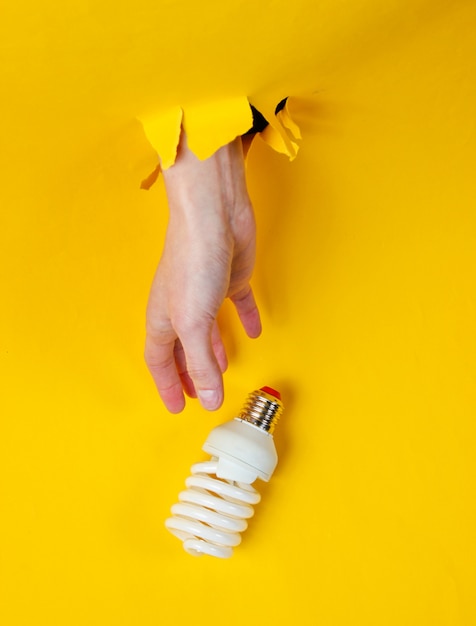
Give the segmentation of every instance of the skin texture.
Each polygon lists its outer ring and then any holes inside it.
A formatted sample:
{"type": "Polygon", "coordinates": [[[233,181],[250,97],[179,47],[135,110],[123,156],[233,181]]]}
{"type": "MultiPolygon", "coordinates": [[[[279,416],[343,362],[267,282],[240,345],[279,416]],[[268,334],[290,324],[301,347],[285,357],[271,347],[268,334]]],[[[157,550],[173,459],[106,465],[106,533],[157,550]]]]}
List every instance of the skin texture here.
{"type": "Polygon", "coordinates": [[[260,317],[249,282],[255,262],[255,220],[246,185],[242,139],[238,138],[220,149],[205,161],[199,161],[187,147],[186,136],[182,133],[176,161],[173,166],[163,172],[170,214],[163,252],[151,288],[147,309],[147,331],[145,349],[145,359],[163,402],[171,413],[181,412],[185,405],[184,391],[190,397],[198,397],[204,408],[214,410],[220,407],[224,397],[223,374],[227,366],[227,359],[217,322],[217,315],[224,300],[228,297],[233,301],[242,324],[249,337],[258,337],[261,331],[260,317]]]}

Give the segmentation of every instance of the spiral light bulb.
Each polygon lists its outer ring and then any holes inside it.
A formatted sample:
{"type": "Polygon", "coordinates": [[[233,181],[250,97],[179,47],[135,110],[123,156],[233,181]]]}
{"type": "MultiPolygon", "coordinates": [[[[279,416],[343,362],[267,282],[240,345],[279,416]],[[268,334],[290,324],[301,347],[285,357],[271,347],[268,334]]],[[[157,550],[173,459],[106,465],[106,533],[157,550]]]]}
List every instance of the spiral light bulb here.
{"type": "Polygon", "coordinates": [[[253,505],[259,502],[260,496],[251,484],[258,478],[268,482],[277,464],[277,455],[272,434],[283,408],[279,393],[267,386],[250,393],[242,410],[236,418],[212,429],[202,449],[211,455],[210,460],[193,465],[191,469],[192,474],[186,481],[187,489],[179,494],[179,502],[171,508],[172,516],[166,520],[166,527],[183,542],[184,549],[191,554],[197,556],[206,554],[222,558],[231,557],[234,547],[241,542],[241,534],[247,527],[247,520],[254,514],[253,505]]]}

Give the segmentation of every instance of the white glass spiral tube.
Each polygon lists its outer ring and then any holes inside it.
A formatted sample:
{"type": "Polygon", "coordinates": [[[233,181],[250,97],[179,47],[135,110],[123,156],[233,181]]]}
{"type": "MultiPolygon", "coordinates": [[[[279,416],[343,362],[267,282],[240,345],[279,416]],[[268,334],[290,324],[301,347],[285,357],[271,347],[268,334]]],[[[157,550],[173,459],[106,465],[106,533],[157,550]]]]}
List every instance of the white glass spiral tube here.
{"type": "Polygon", "coordinates": [[[241,542],[241,534],[247,527],[247,520],[254,514],[253,505],[260,501],[260,495],[251,485],[222,479],[216,477],[218,462],[213,460],[196,464],[191,467],[192,474],[186,481],[187,489],[179,494],[179,503],[174,505],[171,510],[173,516],[166,521],[166,527],[175,535],[182,540],[184,549],[193,556],[205,554],[228,559],[232,554],[232,549],[241,542]]]}
{"type": "Polygon", "coordinates": [[[260,501],[260,495],[251,484],[258,478],[268,482],[276,466],[277,458],[272,433],[283,408],[279,394],[267,386],[249,395],[245,406],[238,417],[213,429],[202,448],[212,456],[210,460],[192,465],[192,474],[186,481],[186,489],[179,494],[179,502],[171,507],[172,516],[166,520],[166,527],[183,542],[184,550],[193,555],[208,555],[223,558],[231,557],[234,547],[241,542],[241,534],[247,527],[247,521],[254,513],[253,506],[260,501]]]}

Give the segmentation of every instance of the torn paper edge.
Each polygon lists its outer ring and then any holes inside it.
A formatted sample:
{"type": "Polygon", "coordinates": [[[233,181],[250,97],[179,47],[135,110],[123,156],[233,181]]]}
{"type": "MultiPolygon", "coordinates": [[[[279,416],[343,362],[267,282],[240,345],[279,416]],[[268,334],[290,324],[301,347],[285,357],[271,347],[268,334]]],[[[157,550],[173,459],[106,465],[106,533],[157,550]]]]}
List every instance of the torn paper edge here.
{"type": "Polygon", "coordinates": [[[184,109],[183,126],[187,136],[187,142],[190,149],[200,160],[204,160],[212,155],[216,150],[232,141],[245,133],[252,127],[253,121],[252,113],[247,96],[240,96],[213,102],[203,102],[188,106],[184,109]]]}
{"type": "Polygon", "coordinates": [[[291,116],[289,109],[289,102],[290,98],[288,98],[284,107],[276,115],[270,116],[269,124],[260,134],[261,139],[275,151],[285,155],[292,161],[296,158],[299,149],[299,145],[298,141],[302,139],[300,128],[294,121],[291,116]]]}
{"type": "MultiPolygon", "coordinates": [[[[221,147],[229,143],[239,136],[243,135],[252,127],[253,119],[249,97],[241,96],[217,101],[190,104],[185,107],[175,107],[157,114],[139,118],[147,138],[157,154],[159,164],[141,183],[141,189],[149,189],[156,182],[161,170],[167,169],[175,163],[182,128],[186,131],[188,147],[201,160],[208,158],[221,147]]],[[[275,151],[287,155],[291,161],[296,157],[299,146],[297,142],[301,139],[300,129],[289,113],[288,100],[284,108],[268,119],[269,125],[260,133],[256,133],[275,151]]]]}

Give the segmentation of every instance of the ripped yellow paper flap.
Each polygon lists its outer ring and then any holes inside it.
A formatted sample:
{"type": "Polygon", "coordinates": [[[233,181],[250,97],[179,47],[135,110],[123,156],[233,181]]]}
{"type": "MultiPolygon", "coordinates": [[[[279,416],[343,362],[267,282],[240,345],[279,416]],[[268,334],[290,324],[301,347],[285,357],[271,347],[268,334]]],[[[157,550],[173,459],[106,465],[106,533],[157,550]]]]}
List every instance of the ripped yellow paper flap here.
{"type": "Polygon", "coordinates": [[[302,137],[299,126],[295,123],[291,116],[289,109],[289,98],[286,103],[284,108],[278,112],[277,116],[282,125],[287,129],[296,140],[301,140],[302,137]]]}
{"type": "Polygon", "coordinates": [[[172,165],[175,161],[181,130],[183,111],[179,106],[163,111],[159,114],[140,117],[139,120],[142,124],[146,135],[149,141],[159,156],[162,168],[166,169],[172,165]]]}
{"type": "Polygon", "coordinates": [[[299,127],[292,119],[289,112],[288,103],[287,101],[285,107],[269,119],[269,125],[260,134],[262,139],[273,149],[278,152],[287,155],[291,161],[296,157],[299,147],[297,140],[301,139],[301,133],[299,127]]]}
{"type": "Polygon", "coordinates": [[[251,127],[253,122],[251,110],[246,95],[212,102],[203,102],[190,104],[182,108],[178,107],[139,118],[143,126],[145,134],[158,155],[162,169],[167,169],[175,162],[182,125],[187,135],[187,142],[189,147],[199,159],[204,160],[213,154],[217,149],[243,134],[251,127]]]}
{"type": "Polygon", "coordinates": [[[213,102],[201,102],[185,107],[183,123],[184,129],[187,134],[187,141],[189,147],[199,159],[203,160],[209,157],[220,147],[232,141],[237,137],[244,134],[252,127],[253,119],[247,96],[241,96],[213,102]]]}

